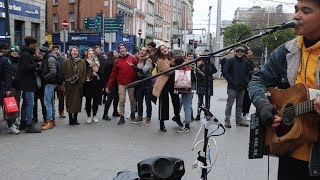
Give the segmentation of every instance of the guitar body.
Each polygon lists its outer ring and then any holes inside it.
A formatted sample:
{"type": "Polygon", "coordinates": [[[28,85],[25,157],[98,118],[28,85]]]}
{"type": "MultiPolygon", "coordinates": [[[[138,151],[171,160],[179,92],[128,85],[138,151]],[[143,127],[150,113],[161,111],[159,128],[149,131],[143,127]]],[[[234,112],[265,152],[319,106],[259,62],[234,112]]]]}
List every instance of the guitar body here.
{"type": "Polygon", "coordinates": [[[265,146],[266,154],[274,155],[278,156],[290,154],[294,150],[300,145],[304,142],[314,142],[318,139],[319,135],[319,115],[315,111],[311,111],[308,113],[296,116],[294,116],[294,112],[297,111],[294,106],[310,100],[310,96],[308,88],[305,84],[301,83],[297,83],[297,84],[285,90],[281,89],[273,88],[269,88],[268,90],[271,94],[269,101],[273,104],[279,115],[283,120],[278,128],[274,128],[266,127],[265,132],[265,146]],[[285,119],[289,119],[293,117],[293,122],[288,125],[284,123],[285,119]]]}

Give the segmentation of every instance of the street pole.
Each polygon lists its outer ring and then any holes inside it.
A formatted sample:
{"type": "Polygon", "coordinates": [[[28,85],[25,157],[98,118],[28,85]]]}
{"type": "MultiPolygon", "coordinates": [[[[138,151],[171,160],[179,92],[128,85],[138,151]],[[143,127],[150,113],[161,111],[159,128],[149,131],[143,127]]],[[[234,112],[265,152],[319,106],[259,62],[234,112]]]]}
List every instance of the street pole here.
{"type": "Polygon", "coordinates": [[[184,45],[185,55],[187,51],[186,41],[186,37],[187,23],[187,16],[186,9],[187,5],[186,4],[182,7],[184,7],[184,35],[183,39],[184,45]]]}
{"type": "MultiPolygon", "coordinates": [[[[216,31],[215,47],[215,51],[221,50],[220,49],[220,44],[221,34],[220,36],[221,32],[221,4],[222,4],[221,0],[218,0],[217,9],[217,14],[216,31]]],[[[219,63],[219,62],[218,58],[215,58],[215,66],[220,68],[219,63]]],[[[218,72],[218,77],[220,77],[221,70],[219,71],[218,72]]]]}
{"type": "Polygon", "coordinates": [[[101,48],[103,52],[104,50],[104,44],[105,40],[104,29],[104,13],[102,9],[101,10],[101,19],[100,23],[101,27],[101,39],[102,37],[101,42],[101,48]]]}
{"type": "Polygon", "coordinates": [[[211,49],[211,42],[210,33],[211,19],[211,10],[212,6],[209,6],[209,12],[208,16],[209,16],[208,26],[207,41],[207,48],[209,51],[210,53],[211,49]]]}
{"type": "MultiPolygon", "coordinates": [[[[113,50],[112,49],[112,34],[114,33],[110,33],[109,38],[109,51],[113,50]]],[[[109,12],[109,17],[112,18],[112,8],[113,2],[112,1],[114,0],[109,0],[110,2],[110,4],[109,9],[110,7],[109,12]]]]}
{"type": "Polygon", "coordinates": [[[63,32],[63,50],[64,54],[66,54],[65,49],[66,51],[66,37],[67,39],[66,34],[66,30],[64,27],[63,32]]]}
{"type": "Polygon", "coordinates": [[[9,0],[5,0],[4,2],[5,10],[5,16],[6,32],[5,37],[8,44],[11,44],[11,40],[10,25],[9,10],[9,0]]]}

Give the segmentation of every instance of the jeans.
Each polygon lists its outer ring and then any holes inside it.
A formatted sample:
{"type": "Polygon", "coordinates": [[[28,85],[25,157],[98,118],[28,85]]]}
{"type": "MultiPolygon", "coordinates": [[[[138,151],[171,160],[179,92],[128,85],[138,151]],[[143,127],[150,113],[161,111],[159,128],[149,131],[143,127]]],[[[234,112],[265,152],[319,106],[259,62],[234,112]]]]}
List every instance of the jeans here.
{"type": "MultiPolygon", "coordinates": [[[[197,115],[201,116],[200,115],[200,113],[201,113],[199,108],[202,107],[200,106],[206,107],[206,103],[205,105],[204,100],[205,95],[203,94],[198,94],[198,104],[197,115]]],[[[210,103],[211,97],[209,94],[208,99],[208,110],[210,110],[210,103]]]]}
{"type": "Polygon", "coordinates": [[[244,90],[236,90],[228,88],[227,91],[228,96],[227,101],[225,112],[225,120],[226,122],[230,122],[231,113],[234,100],[236,100],[236,122],[238,122],[242,121],[242,117],[241,115],[242,111],[242,107],[244,94],[244,90]]]}
{"type": "Polygon", "coordinates": [[[113,112],[118,112],[117,108],[118,110],[119,98],[118,89],[118,85],[113,85],[111,89],[110,88],[110,92],[107,95],[107,99],[105,103],[104,114],[107,115],[112,102],[113,100],[113,108],[114,106],[113,112]]]}
{"type": "Polygon", "coordinates": [[[127,90],[128,92],[130,104],[131,113],[137,112],[136,111],[136,101],[134,95],[134,88],[129,88],[127,89],[125,85],[119,85],[119,112],[120,116],[124,116],[125,112],[126,93],[127,90]]]}
{"type": "Polygon", "coordinates": [[[54,92],[56,85],[54,84],[47,84],[45,85],[44,96],[44,102],[47,114],[46,117],[50,120],[54,120],[55,118],[55,107],[54,92]]]}
{"type": "Polygon", "coordinates": [[[32,123],[33,112],[34,100],[34,92],[32,92],[24,91],[22,95],[23,96],[23,100],[21,114],[21,120],[26,122],[26,125],[31,125],[32,123]]]}
{"type": "Polygon", "coordinates": [[[147,118],[151,118],[152,109],[151,100],[151,88],[150,86],[141,84],[135,88],[136,93],[137,103],[138,116],[143,116],[143,100],[145,96],[146,107],[147,109],[147,118]]]}
{"type": "Polygon", "coordinates": [[[188,124],[191,122],[192,114],[192,104],[193,92],[189,92],[191,93],[182,94],[181,99],[182,99],[182,103],[184,108],[185,116],[185,123],[188,124]]]}

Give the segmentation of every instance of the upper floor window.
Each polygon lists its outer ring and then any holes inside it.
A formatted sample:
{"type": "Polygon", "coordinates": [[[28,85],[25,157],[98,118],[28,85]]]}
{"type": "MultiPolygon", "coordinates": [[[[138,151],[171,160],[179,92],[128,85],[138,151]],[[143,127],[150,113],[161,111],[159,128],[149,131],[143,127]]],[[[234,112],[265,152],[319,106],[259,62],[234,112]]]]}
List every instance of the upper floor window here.
{"type": "Polygon", "coordinates": [[[60,1],[56,0],[53,0],[53,5],[58,5],[58,2],[60,1]]]}
{"type": "Polygon", "coordinates": [[[57,14],[53,14],[53,32],[57,32],[58,30],[58,15],[57,14]]]}
{"type": "Polygon", "coordinates": [[[69,0],[69,3],[75,3],[75,0],[69,0]]]}
{"type": "Polygon", "coordinates": [[[75,13],[69,13],[69,28],[70,32],[74,32],[75,30],[75,13]]]}

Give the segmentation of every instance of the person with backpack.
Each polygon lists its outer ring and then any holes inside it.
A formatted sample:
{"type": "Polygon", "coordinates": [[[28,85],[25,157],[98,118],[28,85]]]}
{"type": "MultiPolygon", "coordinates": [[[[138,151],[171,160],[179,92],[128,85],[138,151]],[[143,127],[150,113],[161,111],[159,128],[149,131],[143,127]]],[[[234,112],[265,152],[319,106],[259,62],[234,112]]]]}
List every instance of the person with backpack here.
{"type": "Polygon", "coordinates": [[[49,50],[49,47],[45,44],[44,44],[39,48],[42,53],[43,53],[44,57],[44,58],[41,70],[41,77],[42,83],[44,87],[44,102],[47,114],[46,115],[47,119],[45,121],[42,126],[42,130],[46,130],[51,129],[55,126],[55,108],[54,104],[55,104],[54,96],[54,92],[57,82],[57,78],[56,80],[57,74],[57,60],[58,58],[56,54],[49,50]]]}

